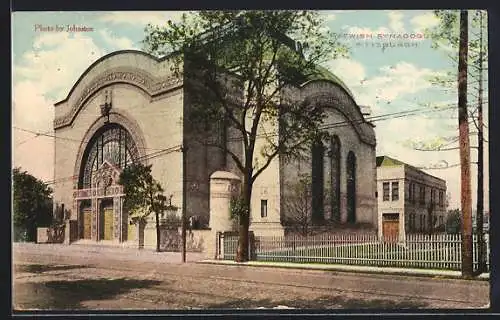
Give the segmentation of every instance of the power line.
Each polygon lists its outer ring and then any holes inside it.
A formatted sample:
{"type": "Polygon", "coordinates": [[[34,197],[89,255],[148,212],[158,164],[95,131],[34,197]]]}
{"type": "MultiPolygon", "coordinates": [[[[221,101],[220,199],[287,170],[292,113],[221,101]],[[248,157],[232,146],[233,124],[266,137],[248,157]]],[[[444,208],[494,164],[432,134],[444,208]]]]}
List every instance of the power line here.
{"type": "MultiPolygon", "coordinates": [[[[449,109],[456,108],[454,105],[453,107],[439,108],[433,110],[429,110],[425,108],[420,108],[378,115],[352,121],[346,120],[334,123],[331,123],[320,126],[320,129],[329,129],[358,124],[372,122],[387,120],[417,115],[424,112],[438,112],[449,109]]],[[[143,156],[136,159],[141,161],[155,158],[162,155],[177,151],[181,151],[182,147],[180,144],[176,146],[162,149],[148,148],[145,149],[160,150],[143,156]]],[[[15,129],[40,135],[52,137],[58,139],[62,139],[81,143],[86,141],[63,137],[62,137],[18,127],[14,127],[15,129]]],[[[47,184],[53,184],[57,182],[78,178],[76,176],[69,176],[45,182],[47,184]]],[[[272,133],[270,134],[259,134],[255,137],[264,137],[269,138],[277,135],[280,133],[272,133]]],[[[240,137],[227,138],[229,140],[242,140],[241,136],[240,137]]],[[[134,160],[129,160],[126,164],[131,164],[134,160]]]]}
{"type": "MultiPolygon", "coordinates": [[[[129,160],[125,163],[128,165],[132,164],[133,162],[150,160],[159,156],[179,151],[183,150],[181,145],[177,145],[172,147],[166,148],[159,151],[144,155],[135,159],[129,160]]],[[[78,178],[78,176],[77,175],[74,175],[70,176],[62,177],[57,179],[46,181],[45,183],[49,185],[64,181],[71,180],[78,178]]]]}
{"type": "MultiPolygon", "coordinates": [[[[88,143],[91,141],[89,140],[82,140],[64,137],[57,136],[53,134],[50,134],[36,131],[19,127],[13,126],[14,129],[19,130],[24,132],[28,132],[37,135],[34,137],[43,136],[52,137],[52,138],[65,140],[74,142],[83,143],[88,143]]],[[[154,150],[163,150],[165,149],[159,148],[152,148],[146,147],[143,149],[154,150]]]]}
{"type": "MultiPolygon", "coordinates": [[[[405,117],[418,115],[422,113],[440,112],[446,110],[454,109],[457,106],[452,106],[450,107],[443,107],[437,108],[433,110],[429,110],[425,108],[420,108],[409,110],[390,113],[358,119],[353,121],[347,120],[321,125],[318,127],[320,130],[331,129],[354,125],[394,119],[405,117]]],[[[270,138],[279,136],[279,131],[274,133],[265,133],[257,134],[255,138],[270,138]]],[[[240,141],[244,138],[234,136],[228,138],[228,141],[240,141]]]]}

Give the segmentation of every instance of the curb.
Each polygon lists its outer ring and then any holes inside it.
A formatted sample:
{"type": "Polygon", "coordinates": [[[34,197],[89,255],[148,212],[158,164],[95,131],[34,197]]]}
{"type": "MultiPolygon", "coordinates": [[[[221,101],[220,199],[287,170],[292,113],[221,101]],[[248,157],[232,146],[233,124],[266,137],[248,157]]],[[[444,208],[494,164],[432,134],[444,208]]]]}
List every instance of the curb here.
{"type": "Polygon", "coordinates": [[[278,268],[303,270],[324,271],[328,271],[346,273],[375,274],[388,276],[393,275],[411,277],[419,277],[439,279],[447,279],[473,281],[489,281],[489,273],[481,275],[471,279],[463,278],[459,271],[449,271],[445,273],[441,270],[436,270],[438,273],[432,273],[434,270],[430,269],[409,269],[412,271],[406,271],[402,269],[400,271],[381,267],[375,267],[368,269],[361,268],[354,266],[322,266],[320,265],[316,266],[288,263],[289,264],[271,263],[267,262],[265,263],[252,261],[248,262],[237,263],[233,261],[225,260],[204,260],[195,262],[201,264],[210,264],[232,266],[278,268]]]}

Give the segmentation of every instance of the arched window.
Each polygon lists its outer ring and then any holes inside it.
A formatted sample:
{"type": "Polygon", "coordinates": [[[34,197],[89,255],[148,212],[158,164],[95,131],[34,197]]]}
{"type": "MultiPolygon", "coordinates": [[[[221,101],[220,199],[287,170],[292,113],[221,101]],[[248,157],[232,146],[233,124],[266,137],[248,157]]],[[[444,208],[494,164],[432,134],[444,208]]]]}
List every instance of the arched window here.
{"type": "Polygon", "coordinates": [[[324,151],[324,147],[322,141],[318,140],[313,144],[312,149],[312,182],[311,186],[312,208],[312,221],[317,222],[321,221],[324,217],[324,151]]]}
{"type": "Polygon", "coordinates": [[[347,177],[347,223],[356,223],[356,158],[353,152],[349,151],[347,158],[347,165],[346,169],[347,177]]]}
{"type": "Polygon", "coordinates": [[[331,192],[330,196],[331,202],[331,220],[338,222],[340,221],[340,169],[341,154],[340,149],[341,147],[339,138],[336,135],[331,138],[330,145],[331,143],[330,152],[330,157],[331,167],[330,175],[331,173],[330,181],[331,183],[330,188],[331,192]]]}
{"type": "Polygon", "coordinates": [[[128,164],[135,162],[138,158],[138,150],[132,137],[128,131],[120,125],[115,123],[105,125],[96,132],[89,142],[85,151],[80,172],[79,183],[79,188],[92,188],[92,173],[99,168],[105,160],[120,168],[124,168],[128,164]]]}

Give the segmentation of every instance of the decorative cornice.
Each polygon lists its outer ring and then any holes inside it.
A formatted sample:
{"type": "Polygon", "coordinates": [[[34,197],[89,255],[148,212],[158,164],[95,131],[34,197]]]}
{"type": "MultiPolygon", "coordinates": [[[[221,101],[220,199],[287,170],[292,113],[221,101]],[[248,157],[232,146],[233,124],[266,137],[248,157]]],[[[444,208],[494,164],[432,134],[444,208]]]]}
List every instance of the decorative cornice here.
{"type": "Polygon", "coordinates": [[[149,96],[153,97],[176,88],[182,85],[182,80],[173,75],[166,77],[158,78],[138,68],[128,67],[120,67],[107,70],[96,77],[82,90],[79,96],[73,104],[71,110],[66,114],[54,120],[54,128],[57,129],[71,124],[78,113],[88,99],[100,89],[115,83],[128,83],[146,92],[149,96]]]}

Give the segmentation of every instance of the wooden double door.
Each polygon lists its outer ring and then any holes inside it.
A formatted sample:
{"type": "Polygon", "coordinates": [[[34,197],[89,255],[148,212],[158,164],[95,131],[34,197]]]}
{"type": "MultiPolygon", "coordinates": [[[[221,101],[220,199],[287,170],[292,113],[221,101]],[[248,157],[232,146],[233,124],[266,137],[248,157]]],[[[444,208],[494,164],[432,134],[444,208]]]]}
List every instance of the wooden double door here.
{"type": "Polygon", "coordinates": [[[388,214],[383,214],[383,219],[382,223],[384,240],[387,241],[397,241],[399,236],[399,214],[397,213],[392,213],[388,214]]]}

